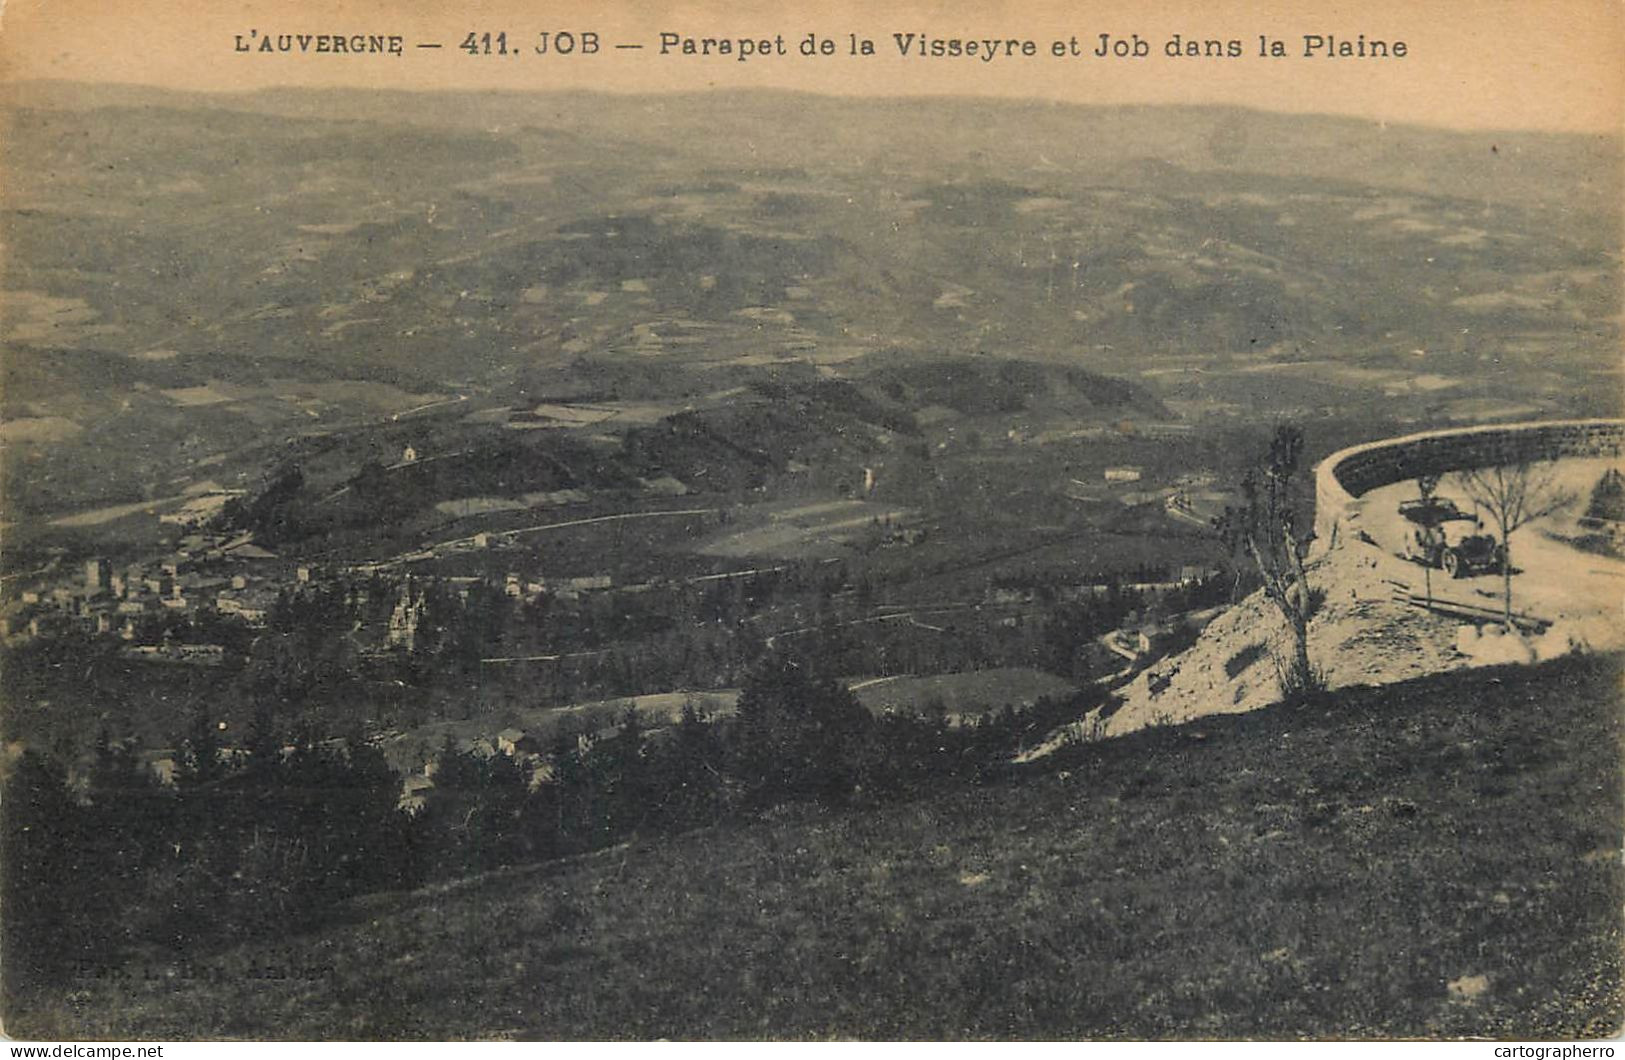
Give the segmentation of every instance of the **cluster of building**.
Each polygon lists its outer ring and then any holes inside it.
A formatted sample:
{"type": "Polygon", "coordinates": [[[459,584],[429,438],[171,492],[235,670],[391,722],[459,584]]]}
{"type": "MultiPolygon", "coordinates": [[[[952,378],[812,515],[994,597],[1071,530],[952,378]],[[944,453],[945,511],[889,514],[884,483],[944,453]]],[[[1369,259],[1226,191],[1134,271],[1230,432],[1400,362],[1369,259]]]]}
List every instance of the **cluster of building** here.
{"type": "MultiPolygon", "coordinates": [[[[1050,591],[1054,599],[1064,602],[1077,603],[1108,596],[1114,592],[1158,593],[1189,588],[1217,575],[1217,567],[1187,564],[1169,573],[1167,580],[1089,583],[1054,587],[1050,591]]],[[[1030,588],[992,586],[984,594],[984,602],[996,606],[1017,606],[1034,604],[1038,597],[1037,590],[1030,588]]]]}
{"type": "MultiPolygon", "coordinates": [[[[229,535],[194,533],[182,538],[174,551],[163,559],[117,566],[104,557],[92,557],[53,576],[46,573],[0,602],[0,639],[10,642],[75,633],[116,636],[133,644],[147,638],[147,619],[208,609],[260,626],[281,591],[310,581],[310,568],[267,565],[276,556],[253,543],[252,534],[229,535]]],[[[177,649],[171,654],[214,659],[219,653],[177,649]]]]}
{"type": "MultiPolygon", "coordinates": [[[[449,752],[481,759],[508,758],[519,770],[531,792],[557,780],[556,763],[542,736],[519,728],[509,727],[493,735],[478,735],[454,741],[449,752]]],[[[446,794],[436,786],[444,761],[445,749],[423,754],[421,767],[404,775],[397,809],[414,816],[427,809],[431,801],[446,794]]],[[[607,725],[593,731],[577,733],[574,738],[574,750],[583,756],[593,749],[625,738],[618,725],[607,725]]]]}
{"type": "MultiPolygon", "coordinates": [[[[479,736],[459,741],[454,752],[487,759],[500,756],[510,758],[526,778],[527,787],[533,790],[555,778],[552,759],[545,751],[539,739],[519,729],[510,727],[492,736],[479,736]]],[[[436,781],[442,762],[439,754],[426,756],[421,770],[405,775],[396,809],[414,816],[424,811],[436,796],[436,781]]],[[[583,752],[588,745],[588,737],[582,737],[579,742],[583,752]]]]}
{"type": "Polygon", "coordinates": [[[1069,479],[1062,490],[1070,499],[1095,503],[1113,501],[1126,506],[1160,504],[1174,518],[1206,528],[1233,498],[1229,491],[1220,488],[1214,473],[1203,471],[1184,473],[1160,484],[1146,483],[1144,469],[1134,465],[1107,466],[1102,473],[1106,489],[1103,493],[1090,482],[1076,478],[1069,479]]]}
{"type": "MultiPolygon", "coordinates": [[[[429,598],[426,584],[408,576],[403,582],[386,626],[385,647],[400,647],[410,652],[416,649],[429,605],[429,598]]],[[[610,575],[599,575],[547,580],[529,578],[517,572],[508,572],[502,584],[504,596],[517,603],[533,603],[545,594],[560,599],[578,599],[584,592],[608,590],[614,586],[610,575]]],[[[465,602],[473,585],[485,579],[453,576],[442,579],[465,602]]]]}
{"type": "MultiPolygon", "coordinates": [[[[51,565],[0,598],[0,641],[16,645],[32,639],[76,635],[119,637],[131,656],[173,661],[215,662],[224,656],[216,645],[177,644],[163,632],[176,624],[161,619],[209,612],[260,628],[283,593],[296,593],[312,583],[312,568],[282,561],[255,542],[252,534],[228,535],[197,531],[184,535],[164,558],[119,566],[102,557],[92,557],[77,565],[51,565]]],[[[545,594],[565,600],[614,587],[611,577],[603,574],[549,580],[509,571],[501,583],[502,593],[516,604],[533,602],[545,594]]],[[[415,649],[425,617],[428,581],[406,576],[382,637],[382,647],[415,649]]],[[[479,577],[453,577],[435,580],[465,600],[479,577]]],[[[350,573],[378,572],[380,565],[357,565],[350,573]]],[[[357,588],[354,603],[365,604],[366,590],[357,588]]]]}

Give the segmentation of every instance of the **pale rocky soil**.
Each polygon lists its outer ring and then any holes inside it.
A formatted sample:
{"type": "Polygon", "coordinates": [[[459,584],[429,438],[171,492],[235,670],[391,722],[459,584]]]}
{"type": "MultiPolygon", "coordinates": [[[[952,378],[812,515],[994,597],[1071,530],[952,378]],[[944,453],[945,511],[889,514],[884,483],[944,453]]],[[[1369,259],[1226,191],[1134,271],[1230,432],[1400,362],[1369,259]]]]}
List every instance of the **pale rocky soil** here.
{"type": "MultiPolygon", "coordinates": [[[[1310,560],[1309,584],[1326,596],[1310,627],[1310,656],[1330,688],[1396,683],[1428,674],[1479,666],[1542,660],[1575,651],[1625,649],[1625,562],[1576,551],[1548,535],[1558,525],[1533,525],[1512,536],[1514,609],[1552,621],[1551,629],[1537,638],[1504,635],[1496,622],[1468,623],[1395,601],[1396,584],[1424,592],[1424,570],[1377,545],[1355,540],[1310,560]]],[[[1156,662],[1116,692],[1104,706],[1058,730],[1020,760],[1040,758],[1072,741],[1109,738],[1152,726],[1178,724],[1209,715],[1248,712],[1281,700],[1276,661],[1291,657],[1286,624],[1260,591],[1214,617],[1191,649],[1156,662]],[[1237,655],[1260,643],[1265,649],[1243,667],[1237,655]],[[1233,658],[1236,674],[1226,673],[1233,658]]],[[[1499,609],[1502,577],[1491,573],[1453,581],[1434,571],[1434,596],[1499,609]]]]}

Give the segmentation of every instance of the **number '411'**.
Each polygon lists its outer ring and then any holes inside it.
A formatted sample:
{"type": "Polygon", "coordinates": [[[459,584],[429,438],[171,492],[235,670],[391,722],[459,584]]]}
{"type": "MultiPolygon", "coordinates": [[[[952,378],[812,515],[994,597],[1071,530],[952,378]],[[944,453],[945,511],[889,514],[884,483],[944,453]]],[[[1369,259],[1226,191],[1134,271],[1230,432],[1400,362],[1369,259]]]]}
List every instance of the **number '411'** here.
{"type": "Polygon", "coordinates": [[[508,55],[507,32],[500,32],[494,35],[489,32],[479,34],[471,31],[458,47],[472,55],[491,54],[508,55]]]}

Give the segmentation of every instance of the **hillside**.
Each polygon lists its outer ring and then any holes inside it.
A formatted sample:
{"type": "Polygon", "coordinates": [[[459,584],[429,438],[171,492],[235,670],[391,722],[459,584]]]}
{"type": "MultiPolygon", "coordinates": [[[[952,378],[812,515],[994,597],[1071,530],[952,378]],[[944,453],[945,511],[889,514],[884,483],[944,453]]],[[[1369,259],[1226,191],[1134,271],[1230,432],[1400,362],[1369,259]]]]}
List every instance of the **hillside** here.
{"type": "MultiPolygon", "coordinates": [[[[1582,533],[1574,500],[1512,535],[1513,569],[1509,576],[1516,612],[1540,624],[1523,636],[1504,636],[1496,620],[1503,590],[1493,570],[1452,578],[1405,558],[1408,523],[1397,514],[1416,491],[1414,481],[1386,485],[1363,495],[1367,513],[1358,537],[1313,554],[1306,565],[1310,585],[1320,599],[1306,628],[1309,653],[1327,688],[1387,684],[1471,667],[1546,660],[1575,651],[1615,651],[1625,648],[1625,633],[1618,620],[1624,566],[1616,556],[1576,550],[1568,544],[1582,533]],[[1439,602],[1439,611],[1414,606],[1425,597],[1439,602]]],[[[1185,651],[1143,658],[1107,702],[1023,754],[1035,760],[1077,739],[1112,738],[1147,726],[1177,724],[1210,714],[1252,711],[1282,699],[1280,664],[1290,653],[1289,630],[1279,609],[1259,590],[1216,614],[1185,651]]],[[[1584,497],[1613,466],[1614,457],[1570,458],[1555,464],[1550,472],[1571,498],[1584,497]]],[[[1460,492],[1459,479],[1445,487],[1460,492]]]]}
{"type": "Polygon", "coordinates": [[[1621,906],[1619,656],[1596,656],[1424,678],[1380,689],[1348,688],[1315,706],[1273,707],[1068,750],[1003,782],[867,812],[778,811],[772,818],[341,906],[318,934],[196,957],[184,971],[132,962],[129,979],[79,981],[70,994],[20,999],[7,1031],[40,1037],[869,1038],[1588,1036],[1620,1030],[1621,906]]]}
{"type": "MultiPolygon", "coordinates": [[[[34,519],[179,493],[205,460],[219,483],[247,488],[264,469],[265,446],[427,415],[490,428],[509,406],[617,390],[637,402],[717,395],[770,368],[854,381],[914,364],[1014,358],[1140,383],[1154,392],[1135,411],[1192,425],[1291,415],[1455,419],[1576,410],[1616,391],[1618,139],[1603,137],[1474,134],[1218,108],[1092,108],[958,100],[861,102],[769,92],[651,98],[558,94],[275,92],[208,96],[37,83],[12,87],[0,115],[16,154],[37,164],[11,176],[0,228],[10,252],[0,290],[0,340],[17,351],[0,406],[16,454],[3,484],[8,508],[34,519]],[[986,152],[964,127],[1005,129],[998,153],[986,152]]],[[[1035,411],[1068,415],[1076,404],[1024,370],[975,394],[987,373],[904,385],[967,415],[966,396],[996,412],[1035,388],[1051,392],[1035,411]]]]}
{"type": "Polygon", "coordinates": [[[855,381],[824,379],[807,369],[740,373],[726,391],[624,400],[634,383],[584,358],[551,382],[555,388],[595,387],[521,409],[488,409],[479,422],[414,420],[409,426],[360,427],[289,444],[281,459],[301,468],[301,485],[288,490],[283,476],[270,475],[252,490],[256,499],[227,511],[229,522],[281,547],[350,530],[421,519],[431,528],[450,511],[467,515],[469,506],[526,508],[543,494],[581,504],[598,497],[619,504],[648,503],[659,482],[678,496],[756,490],[804,478],[810,469],[884,468],[888,482],[921,478],[926,442],[953,438],[956,430],[1002,435],[1015,418],[1028,430],[1051,426],[1074,430],[1139,415],[1168,417],[1170,413],[1140,384],[1026,361],[983,359],[892,365],[855,381]],[[422,461],[399,461],[406,444],[425,455],[422,461]]]}
{"type": "Polygon", "coordinates": [[[224,108],[251,114],[301,117],[332,111],[351,119],[468,128],[554,125],[562,135],[630,140],[645,134],[652,120],[669,129],[674,141],[711,154],[727,152],[765,168],[803,163],[812,144],[820,155],[869,159],[926,153],[952,164],[978,163],[988,155],[986,142],[963,134],[966,128],[999,126],[999,159],[1013,166],[1070,166],[1081,160],[1104,172],[1129,156],[1163,157],[1179,165],[1352,181],[1422,192],[1437,190],[1438,178],[1421,158],[1440,156],[1453,192],[1512,202],[1565,202],[1559,188],[1575,182],[1599,189],[1618,188],[1617,139],[1508,130],[1465,132],[1344,117],[1277,114],[1230,106],[1078,106],[1051,102],[978,99],[856,101],[785,91],[742,90],[648,96],[576,92],[548,93],[544,119],[537,116],[534,93],[427,93],[288,88],[206,95],[135,86],[38,81],[11,85],[13,99],[22,106],[50,109],[119,106],[224,108]],[[747,144],[716,135],[724,123],[756,123],[759,132],[747,144]],[[793,127],[778,122],[777,111],[792,105],[799,116],[793,127]],[[853,121],[853,115],[878,112],[881,121],[853,121]]]}

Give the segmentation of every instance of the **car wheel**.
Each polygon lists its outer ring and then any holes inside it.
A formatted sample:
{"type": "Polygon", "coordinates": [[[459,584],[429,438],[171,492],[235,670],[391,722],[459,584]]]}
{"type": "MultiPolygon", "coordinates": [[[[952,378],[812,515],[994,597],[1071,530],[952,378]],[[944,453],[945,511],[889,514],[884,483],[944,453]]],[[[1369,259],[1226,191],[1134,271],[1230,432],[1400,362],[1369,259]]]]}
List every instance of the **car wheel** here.
{"type": "Polygon", "coordinates": [[[1446,550],[1442,556],[1442,566],[1445,572],[1452,578],[1460,578],[1462,571],[1462,566],[1459,555],[1454,550],[1446,550]]]}

